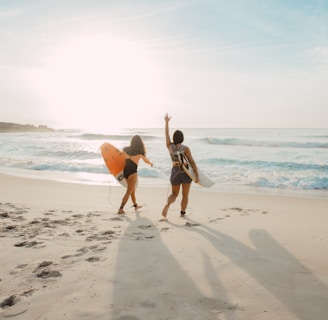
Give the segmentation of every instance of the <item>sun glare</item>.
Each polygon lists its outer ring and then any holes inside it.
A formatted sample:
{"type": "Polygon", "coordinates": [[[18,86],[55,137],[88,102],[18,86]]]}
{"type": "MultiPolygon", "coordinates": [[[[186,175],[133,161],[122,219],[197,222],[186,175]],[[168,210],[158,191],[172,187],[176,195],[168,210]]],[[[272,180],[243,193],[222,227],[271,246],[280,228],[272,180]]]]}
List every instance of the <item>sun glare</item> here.
{"type": "Polygon", "coordinates": [[[139,115],[154,108],[159,103],[161,95],[161,88],[158,67],[152,62],[143,48],[131,42],[111,37],[92,36],[77,38],[61,46],[52,55],[48,57],[44,69],[33,74],[33,81],[36,88],[42,95],[51,112],[51,117],[63,126],[68,127],[76,127],[93,130],[102,130],[109,127],[116,128],[132,126],[136,127],[135,118],[139,115]]]}

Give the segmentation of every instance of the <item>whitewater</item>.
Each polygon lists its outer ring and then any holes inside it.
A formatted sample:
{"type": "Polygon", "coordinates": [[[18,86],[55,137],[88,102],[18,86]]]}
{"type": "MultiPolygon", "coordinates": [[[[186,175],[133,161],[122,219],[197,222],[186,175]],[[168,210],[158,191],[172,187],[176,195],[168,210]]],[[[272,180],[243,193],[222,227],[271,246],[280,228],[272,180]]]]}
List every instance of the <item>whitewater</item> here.
{"type": "MultiPolygon", "coordinates": [[[[205,191],[240,192],[250,192],[323,197],[328,197],[328,129],[224,129],[218,128],[204,129],[194,128],[180,129],[184,132],[186,145],[190,147],[193,156],[199,168],[212,178],[216,184],[208,190],[196,185],[192,187],[205,191]]],[[[0,173],[18,176],[91,184],[119,185],[106,169],[98,147],[105,142],[110,142],[120,149],[129,145],[132,136],[139,133],[146,146],[147,155],[154,164],[153,169],[140,161],[138,170],[139,176],[139,185],[152,186],[169,186],[169,178],[171,166],[170,158],[165,143],[164,128],[152,129],[123,129],[101,133],[76,130],[59,130],[54,132],[0,133],[0,173]]]]}

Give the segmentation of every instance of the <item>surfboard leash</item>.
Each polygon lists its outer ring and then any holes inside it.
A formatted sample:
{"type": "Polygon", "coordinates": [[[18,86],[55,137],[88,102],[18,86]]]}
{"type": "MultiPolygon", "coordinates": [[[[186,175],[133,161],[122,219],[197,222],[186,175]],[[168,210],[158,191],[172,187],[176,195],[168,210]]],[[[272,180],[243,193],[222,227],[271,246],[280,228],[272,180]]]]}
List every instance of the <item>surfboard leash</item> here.
{"type": "Polygon", "coordinates": [[[118,207],[112,203],[111,199],[112,187],[110,184],[109,186],[108,201],[110,205],[114,208],[115,208],[116,211],[118,207]]]}

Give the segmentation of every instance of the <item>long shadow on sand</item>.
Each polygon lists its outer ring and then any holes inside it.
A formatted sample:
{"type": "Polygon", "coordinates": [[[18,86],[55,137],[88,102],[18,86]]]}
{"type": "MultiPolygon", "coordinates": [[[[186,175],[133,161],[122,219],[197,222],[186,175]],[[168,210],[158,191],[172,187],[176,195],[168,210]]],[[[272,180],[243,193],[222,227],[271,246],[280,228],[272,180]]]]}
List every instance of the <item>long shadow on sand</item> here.
{"type": "MultiPolygon", "coordinates": [[[[241,311],[237,305],[230,302],[219,279],[215,278],[213,286],[220,292],[209,297],[205,296],[195,284],[193,280],[179,263],[161,239],[161,232],[165,232],[166,223],[162,229],[157,229],[150,220],[137,214],[132,219],[127,216],[124,218],[129,220],[129,224],[120,242],[116,262],[114,277],[113,302],[111,319],[116,320],[174,319],[191,320],[218,319],[220,313],[220,319],[241,319],[237,313],[241,311]]],[[[204,256],[205,263],[210,263],[209,257],[204,256]]],[[[206,276],[203,281],[207,281],[206,276]]]]}
{"type": "Polygon", "coordinates": [[[218,254],[222,254],[229,258],[234,264],[246,272],[262,286],[273,295],[293,313],[298,319],[305,320],[322,320],[327,319],[328,309],[328,288],[315,274],[282,246],[269,234],[264,230],[250,230],[249,236],[255,248],[249,247],[228,235],[213,229],[207,226],[202,225],[191,230],[200,234],[212,244],[217,250],[218,254]]]}

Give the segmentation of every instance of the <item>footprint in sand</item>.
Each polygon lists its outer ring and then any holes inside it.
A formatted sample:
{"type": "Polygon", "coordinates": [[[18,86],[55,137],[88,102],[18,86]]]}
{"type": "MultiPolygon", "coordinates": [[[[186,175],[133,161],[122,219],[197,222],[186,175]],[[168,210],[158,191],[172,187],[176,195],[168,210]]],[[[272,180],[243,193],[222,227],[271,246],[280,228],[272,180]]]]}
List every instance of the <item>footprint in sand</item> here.
{"type": "Polygon", "coordinates": [[[100,258],[95,256],[92,256],[88,258],[87,257],[86,261],[91,262],[96,262],[100,261],[100,258]]]}
{"type": "Polygon", "coordinates": [[[220,220],[224,220],[224,218],[220,217],[219,218],[211,219],[210,218],[209,223],[212,223],[220,220]]]}
{"type": "Polygon", "coordinates": [[[3,218],[9,218],[9,216],[8,212],[2,212],[4,213],[0,213],[0,217],[3,218]]]}
{"type": "Polygon", "coordinates": [[[148,229],[153,227],[153,225],[139,225],[138,228],[143,229],[148,229]]]}
{"type": "Polygon", "coordinates": [[[138,232],[133,232],[133,233],[128,235],[128,237],[132,237],[135,240],[149,240],[155,238],[155,236],[153,235],[145,235],[144,233],[138,232]]]}
{"type": "Polygon", "coordinates": [[[124,219],[120,217],[112,217],[114,218],[110,218],[110,220],[115,221],[124,221],[124,219]]]}
{"type": "Polygon", "coordinates": [[[60,234],[57,236],[64,237],[68,237],[66,238],[71,237],[69,236],[71,235],[66,232],[60,234]]]}
{"type": "Polygon", "coordinates": [[[48,278],[57,277],[61,277],[62,275],[59,271],[55,270],[43,270],[38,273],[37,272],[37,277],[40,278],[44,279],[48,278]]]}
{"type": "Polygon", "coordinates": [[[200,226],[200,224],[199,223],[195,223],[187,222],[186,221],[185,226],[189,227],[200,226]]]}
{"type": "Polygon", "coordinates": [[[101,246],[95,245],[93,246],[87,247],[83,247],[77,250],[78,253],[77,254],[67,255],[62,256],[61,259],[67,259],[79,257],[90,252],[97,252],[105,250],[108,247],[104,246],[101,246]]]}
{"type": "Polygon", "coordinates": [[[77,253],[79,254],[70,255],[66,255],[61,257],[61,259],[68,259],[82,256],[84,254],[80,253],[77,253]]]}
{"type": "Polygon", "coordinates": [[[75,214],[71,216],[74,218],[75,218],[79,219],[84,217],[84,215],[80,214],[75,214]]]}
{"type": "Polygon", "coordinates": [[[100,241],[109,241],[109,243],[110,243],[112,239],[116,237],[116,232],[112,230],[105,230],[107,231],[103,231],[98,234],[94,234],[90,235],[86,238],[86,241],[91,241],[95,240],[100,241]]]}
{"type": "Polygon", "coordinates": [[[37,273],[37,277],[42,279],[54,277],[60,277],[63,275],[58,271],[49,269],[48,267],[53,265],[54,263],[51,261],[44,261],[40,263],[33,272],[33,273],[37,273]]]}
{"type": "Polygon", "coordinates": [[[10,226],[6,226],[5,229],[6,230],[13,230],[17,228],[17,225],[8,225],[10,226]]]}
{"type": "Polygon", "coordinates": [[[38,245],[44,243],[42,242],[32,241],[28,242],[30,241],[24,241],[22,242],[17,243],[13,246],[20,247],[24,247],[29,248],[34,247],[38,245]]]}
{"type": "Polygon", "coordinates": [[[0,304],[0,308],[4,310],[0,312],[0,317],[1,319],[5,317],[12,317],[23,313],[27,311],[30,303],[29,300],[24,297],[22,297],[17,295],[13,295],[3,300],[0,304]]]}
{"type": "Polygon", "coordinates": [[[53,264],[53,262],[51,261],[45,261],[41,262],[33,272],[34,273],[35,273],[40,269],[47,267],[53,264]]]}
{"type": "Polygon", "coordinates": [[[240,212],[241,215],[244,216],[254,213],[258,213],[267,214],[269,213],[267,211],[263,211],[261,212],[260,210],[256,209],[244,209],[237,207],[233,207],[228,209],[222,209],[225,211],[235,211],[240,212]]]}

